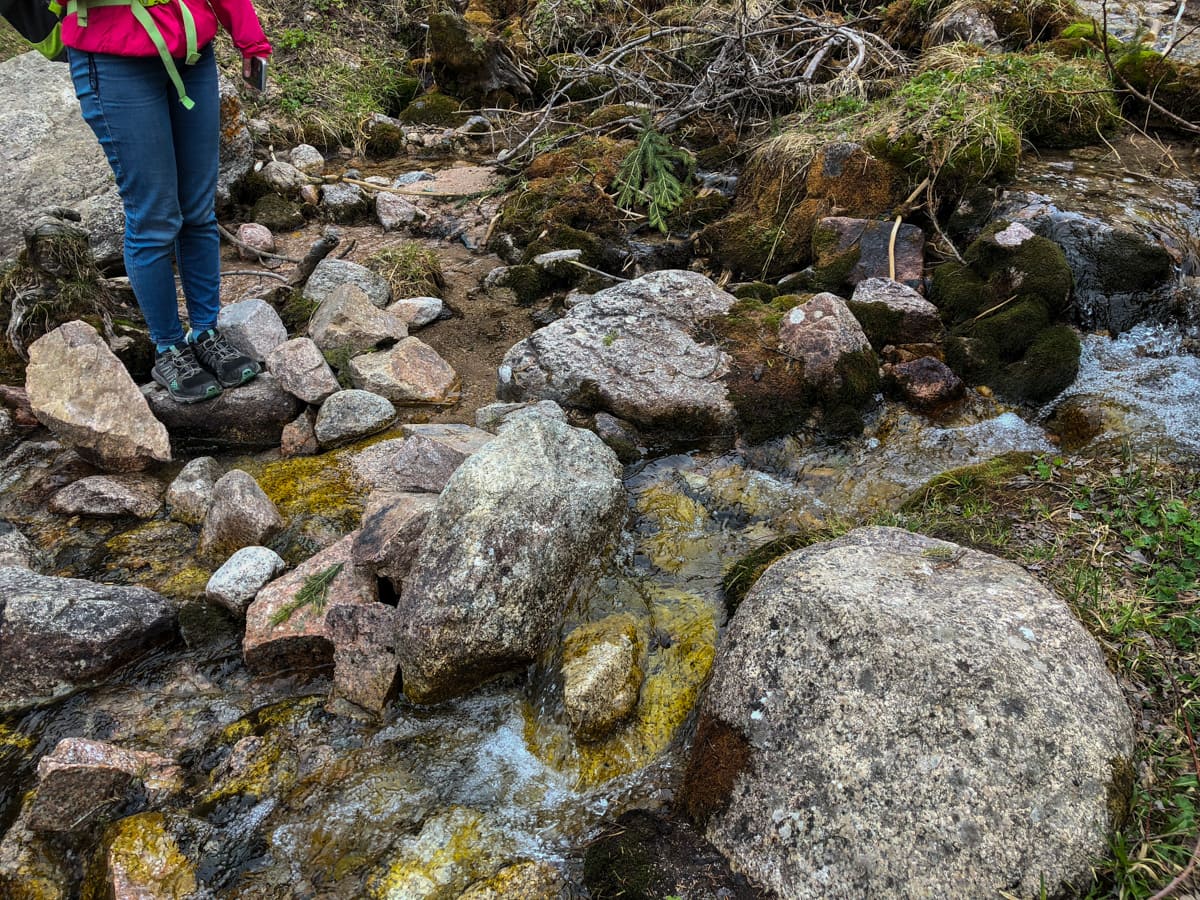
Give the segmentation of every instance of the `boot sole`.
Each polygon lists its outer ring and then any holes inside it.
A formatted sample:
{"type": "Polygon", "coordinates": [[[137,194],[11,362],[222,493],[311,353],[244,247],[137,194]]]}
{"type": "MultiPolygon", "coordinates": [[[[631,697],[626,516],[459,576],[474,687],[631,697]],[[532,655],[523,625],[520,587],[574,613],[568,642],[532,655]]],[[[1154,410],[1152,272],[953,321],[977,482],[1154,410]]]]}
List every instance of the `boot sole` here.
{"type": "Polygon", "coordinates": [[[240,380],[232,381],[226,381],[221,379],[214,373],[210,372],[223,388],[235,388],[247,383],[255,378],[261,373],[261,369],[249,370],[244,368],[240,380]]]}
{"type": "Polygon", "coordinates": [[[195,397],[187,397],[177,393],[171,389],[169,385],[157,372],[152,370],[152,379],[159,385],[164,388],[173,401],[182,404],[190,404],[208,401],[219,397],[222,391],[219,385],[217,389],[214,393],[211,389],[205,396],[195,397]]]}

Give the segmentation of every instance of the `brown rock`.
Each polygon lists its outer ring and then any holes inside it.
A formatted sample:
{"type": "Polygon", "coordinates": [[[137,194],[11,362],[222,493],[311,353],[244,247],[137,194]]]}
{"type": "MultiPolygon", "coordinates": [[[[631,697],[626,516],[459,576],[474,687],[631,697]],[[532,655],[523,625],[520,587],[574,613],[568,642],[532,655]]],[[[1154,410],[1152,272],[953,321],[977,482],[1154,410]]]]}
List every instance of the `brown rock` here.
{"type": "Polygon", "coordinates": [[[276,376],[282,388],[307,403],[318,404],[341,388],[337,379],[318,347],[311,339],[302,337],[289,340],[273,349],[269,354],[266,361],[269,371],[276,376]]]}
{"type": "Polygon", "coordinates": [[[309,334],[322,351],[347,351],[353,354],[366,352],[385,342],[403,340],[409,333],[402,319],[376,307],[365,291],[354,283],[346,282],[338,285],[316,310],[309,326],[309,334]]]}
{"type": "Polygon", "coordinates": [[[965,389],[965,383],[942,362],[930,357],[924,357],[911,362],[885,365],[883,370],[885,382],[901,394],[906,401],[919,408],[934,408],[961,398],[965,389]]]}
{"type": "Polygon", "coordinates": [[[379,600],[376,578],[368,568],[354,563],[352,549],[356,533],[352,533],[314,556],[291,572],[264,587],[247,610],[243,650],[247,668],[256,673],[326,669],[334,662],[334,644],[326,623],[328,612],[338,605],[375,603],[379,600]],[[318,575],[339,564],[343,567],[329,584],[326,601],[295,606],[296,597],[310,577],[318,575]]]}
{"type": "Polygon", "coordinates": [[[153,414],[133,379],[93,327],[81,321],[71,321],[44,335],[29,347],[30,357],[26,372],[26,389],[32,410],[39,421],[88,460],[109,471],[139,470],[154,462],[170,461],[171,449],[166,428],[153,414]]]}
{"type": "Polygon", "coordinates": [[[821,293],[789,311],[779,326],[779,342],[781,350],[789,356],[803,361],[805,379],[811,383],[828,385],[838,378],[836,368],[838,360],[845,354],[869,349],[870,345],[860,325],[842,298],[830,293],[821,293]]]}
{"type": "Polygon", "coordinates": [[[358,356],[351,360],[349,366],[352,381],[356,387],[382,396],[393,402],[420,402],[441,403],[458,398],[459,376],[435,350],[417,338],[407,337],[389,351],[358,356]]]}
{"type": "Polygon", "coordinates": [[[147,812],[118,821],[107,829],[101,843],[101,852],[95,865],[102,868],[96,879],[103,886],[101,895],[117,900],[186,900],[194,896],[198,887],[195,866],[183,853],[171,827],[172,818],[156,812],[147,812]]]}
{"type": "MultiPolygon", "coordinates": [[[[814,268],[817,277],[827,290],[839,290],[845,285],[853,286],[868,278],[886,278],[890,276],[889,253],[893,222],[828,216],[819,220],[813,234],[814,268]]],[[[924,232],[916,226],[902,224],[895,235],[895,279],[915,289],[921,285],[924,272],[924,232]]]]}
{"type": "Polygon", "coordinates": [[[879,347],[889,344],[905,345],[941,342],[944,330],[939,311],[936,306],[908,285],[886,278],[870,278],[859,282],[848,305],[862,325],[873,345],[879,347]]]}
{"type": "Polygon", "coordinates": [[[396,656],[394,636],[398,623],[396,609],[382,602],[332,606],[326,616],[326,627],[334,648],[334,694],[372,713],[380,714],[395,694],[398,683],[398,661],[396,656]]]}
{"type": "Polygon", "coordinates": [[[363,516],[363,524],[354,541],[353,556],[356,562],[369,568],[379,576],[389,578],[398,589],[402,580],[411,568],[419,548],[420,539],[437,500],[436,495],[425,493],[394,493],[375,492],[368,498],[363,516]]]}
{"type": "Polygon", "coordinates": [[[224,559],[238,549],[264,544],[282,529],[284,521],[272,502],[248,473],[235,469],[222,476],[214,485],[212,502],[201,529],[197,554],[208,559],[224,559]]]}
{"type": "Polygon", "coordinates": [[[485,445],[494,437],[491,433],[467,425],[452,424],[448,425],[405,425],[402,430],[407,437],[394,457],[393,468],[394,475],[388,487],[398,491],[423,491],[437,493],[444,488],[450,477],[462,462],[485,445]]]}
{"type": "Polygon", "coordinates": [[[170,760],[152,753],[129,750],[104,742],[73,737],[61,740],[52,752],[38,762],[38,787],[32,803],[29,824],[34,831],[67,832],[81,831],[161,801],[183,789],[183,772],[170,760]]]}
{"type": "Polygon", "coordinates": [[[315,455],[321,449],[315,433],[316,413],[310,409],[304,411],[298,418],[287,424],[284,428],[281,436],[280,451],[282,456],[289,457],[308,455],[315,455]]]}

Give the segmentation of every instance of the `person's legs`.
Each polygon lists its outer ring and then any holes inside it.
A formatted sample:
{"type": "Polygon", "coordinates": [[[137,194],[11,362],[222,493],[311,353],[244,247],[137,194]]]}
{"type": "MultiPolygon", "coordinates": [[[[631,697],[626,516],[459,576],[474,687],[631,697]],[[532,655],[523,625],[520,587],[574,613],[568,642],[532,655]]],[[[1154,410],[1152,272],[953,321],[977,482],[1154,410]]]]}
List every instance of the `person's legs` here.
{"type": "Polygon", "coordinates": [[[202,49],[199,62],[190,66],[180,63],[178,67],[188,95],[196,104],[189,110],[176,101],[169,105],[181,224],[176,241],[176,258],[191,327],[196,334],[215,327],[219,310],[220,262],[219,236],[214,206],[219,164],[220,113],[217,73],[212,44],[202,49]]]}
{"type": "Polygon", "coordinates": [[[111,164],[124,207],[126,220],[124,253],[127,274],[150,331],[151,339],[160,349],[183,342],[184,333],[179,316],[172,260],[174,246],[181,222],[170,110],[170,104],[179,103],[160,60],[69,51],[72,78],[85,120],[95,133],[111,164]]]}

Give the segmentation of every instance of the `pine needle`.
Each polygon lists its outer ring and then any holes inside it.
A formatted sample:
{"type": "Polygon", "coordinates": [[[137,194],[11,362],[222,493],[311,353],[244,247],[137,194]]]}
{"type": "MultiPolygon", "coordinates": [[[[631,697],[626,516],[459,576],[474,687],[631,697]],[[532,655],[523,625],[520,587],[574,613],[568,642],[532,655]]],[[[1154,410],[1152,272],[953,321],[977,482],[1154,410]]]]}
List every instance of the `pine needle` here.
{"type": "Polygon", "coordinates": [[[318,616],[322,613],[327,603],[330,585],[343,568],[344,563],[337,563],[320,572],[308,577],[293,599],[275,612],[270,619],[270,624],[275,627],[288,621],[295,611],[309,605],[318,616]]]}
{"type": "Polygon", "coordinates": [[[618,188],[617,205],[631,211],[637,204],[646,206],[649,224],[665,234],[669,230],[665,219],[680,206],[686,195],[684,182],[690,179],[694,166],[694,160],[688,151],[672,146],[667,138],[651,127],[646,127],[637,145],[623,161],[614,182],[614,187],[618,188]],[[684,171],[682,180],[676,173],[680,166],[684,171]]]}

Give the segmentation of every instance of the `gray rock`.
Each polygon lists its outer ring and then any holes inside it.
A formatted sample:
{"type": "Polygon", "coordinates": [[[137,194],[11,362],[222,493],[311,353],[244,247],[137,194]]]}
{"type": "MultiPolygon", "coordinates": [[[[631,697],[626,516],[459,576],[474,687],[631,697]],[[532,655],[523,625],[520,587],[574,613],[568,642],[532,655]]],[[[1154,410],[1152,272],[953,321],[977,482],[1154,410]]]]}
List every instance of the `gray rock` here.
{"type": "Polygon", "coordinates": [[[325,217],[334,222],[342,224],[354,224],[363,220],[368,214],[370,207],[369,198],[358,185],[346,183],[320,185],[320,198],[325,217]]]}
{"type": "Polygon", "coordinates": [[[219,210],[229,205],[238,183],[251,172],[255,161],[253,139],[250,134],[238,86],[222,74],[218,76],[221,123],[218,178],[216,193],[216,205],[219,210]]]}
{"type": "Polygon", "coordinates": [[[349,460],[350,465],[356,480],[370,492],[394,492],[393,484],[394,461],[405,442],[405,438],[391,438],[377,441],[354,453],[349,460]]]}
{"type": "Polygon", "coordinates": [[[113,183],[112,171],[90,128],[83,121],[67,67],[48,61],[38,53],[28,52],[0,62],[0,157],[5,178],[0,179],[0,258],[14,258],[22,246],[22,222],[31,211],[63,205],[64,201],[95,197],[106,193],[113,183]]]}
{"type": "Polygon", "coordinates": [[[323,303],[342,284],[353,283],[363,291],[374,306],[382,308],[388,305],[392,299],[390,286],[386,279],[364,266],[345,260],[326,258],[319,263],[303,289],[303,297],[317,304],[323,303]]]}
{"type": "Polygon", "coordinates": [[[484,116],[480,115],[471,115],[464,124],[455,130],[457,134],[471,136],[476,136],[481,137],[490,134],[493,126],[490,120],[484,116]]]}
{"type": "Polygon", "coordinates": [[[593,429],[603,442],[613,450],[621,462],[628,463],[641,458],[644,452],[638,432],[631,424],[602,411],[593,417],[593,429]]]}
{"type": "Polygon", "coordinates": [[[89,246],[99,268],[107,274],[114,274],[122,269],[124,264],[124,238],[125,222],[124,207],[117,189],[114,184],[109,189],[81,201],[75,206],[81,217],[81,224],[88,233],[89,246]]]}
{"type": "Polygon", "coordinates": [[[324,169],[325,159],[319,150],[309,144],[299,144],[289,152],[289,160],[294,167],[305,174],[314,175],[320,175],[324,169]]]}
{"type": "Polygon", "coordinates": [[[835,368],[843,355],[870,349],[870,345],[861,327],[844,300],[830,292],[816,295],[805,303],[791,309],[784,317],[779,326],[779,348],[789,356],[803,361],[805,378],[809,383],[825,386],[835,386],[840,377],[835,368]]]}
{"type": "Polygon", "coordinates": [[[169,759],[153,753],[127,749],[105,742],[69,736],[59,741],[52,753],[43,756],[37,764],[38,784],[30,808],[29,827],[36,832],[80,833],[150,806],[158,805],[184,789],[183,771],[169,759]]]}
{"type": "Polygon", "coordinates": [[[378,394],[398,403],[444,403],[457,399],[460,382],[457,373],[435,350],[415,337],[406,337],[389,350],[353,357],[349,364],[350,378],[355,387],[378,394]]]}
{"type": "Polygon", "coordinates": [[[1060,600],[1021,568],[986,554],[897,529],[867,528],[790,554],[768,568],[736,612],[718,652],[683,793],[689,812],[707,822],[706,834],[739,871],[782,897],[807,898],[876,896],[994,898],[1002,891],[1029,897],[1085,891],[1134,779],[1132,719],[1099,648],[1060,600]]]}
{"type": "Polygon", "coordinates": [[[403,173],[395,178],[392,183],[392,187],[404,187],[413,185],[422,181],[431,181],[436,180],[434,175],[427,171],[422,170],[403,173]]]}
{"type": "Polygon", "coordinates": [[[370,570],[354,563],[351,553],[354,537],[352,532],[261,590],[247,610],[243,650],[246,666],[254,673],[295,672],[326,669],[333,663],[334,646],[326,621],[330,611],[341,605],[376,604],[378,600],[377,580],[370,570]],[[320,575],[341,566],[329,582],[325,603],[295,605],[296,597],[310,577],[320,575]]]}
{"type": "Polygon", "coordinates": [[[867,278],[857,285],[849,302],[850,309],[861,323],[865,321],[864,329],[875,346],[881,347],[887,344],[935,343],[941,341],[944,330],[938,308],[908,285],[886,278],[867,278]],[[870,333],[871,322],[884,321],[890,324],[886,329],[877,329],[879,333],[870,333]],[[858,315],[859,306],[864,307],[865,315],[858,315]]]}
{"type": "Polygon", "coordinates": [[[97,584],[83,580],[42,576],[23,568],[5,567],[0,571],[0,711],[19,709],[65,695],[80,686],[92,684],[170,640],[175,636],[175,612],[166,599],[145,588],[97,584]]]}
{"type": "Polygon", "coordinates": [[[73,320],[48,333],[31,344],[26,376],[27,395],[35,416],[60,439],[96,465],[111,472],[142,469],[151,463],[170,461],[171,451],[167,430],[155,417],[127,371],[93,327],[73,320]]]}
{"type": "Polygon", "coordinates": [[[282,388],[307,403],[318,404],[341,388],[337,378],[314,341],[308,338],[296,338],[279,345],[269,354],[266,361],[268,369],[278,380],[282,388]]]}
{"type": "MultiPolygon", "coordinates": [[[[889,277],[893,222],[843,217],[828,217],[819,220],[814,233],[814,248],[819,248],[814,266],[817,276],[829,290],[841,290],[844,285],[854,286],[866,278],[889,277]]],[[[895,279],[917,289],[923,283],[925,234],[916,225],[902,224],[897,231],[895,241],[895,279]]]]}
{"type": "Polygon", "coordinates": [[[440,497],[422,538],[421,548],[398,606],[401,622],[397,644],[406,696],[417,702],[433,702],[464,693],[497,673],[521,667],[537,658],[558,632],[571,587],[587,561],[605,553],[603,549],[617,538],[626,508],[618,461],[594,434],[545,417],[530,417],[511,424],[459,467],[440,497]]]}
{"type": "Polygon", "coordinates": [[[392,403],[385,398],[364,390],[347,390],[337,392],[327,399],[320,409],[314,428],[314,433],[319,444],[326,448],[338,446],[386,429],[396,419],[396,411],[392,403]]]}
{"type": "Polygon", "coordinates": [[[440,493],[456,470],[468,457],[484,447],[494,437],[490,432],[464,425],[407,425],[402,428],[406,439],[393,458],[392,475],[389,485],[392,490],[440,493]]]}
{"type": "Polygon", "coordinates": [[[239,549],[263,544],[281,530],[284,523],[277,509],[252,476],[241,470],[233,469],[218,479],[213,490],[213,499],[201,529],[197,554],[207,559],[224,559],[239,549]]]}
{"type": "Polygon", "coordinates": [[[0,520],[0,567],[12,566],[30,569],[35,569],[38,557],[37,550],[31,542],[14,526],[7,522],[0,520]]]}
{"type": "Polygon", "coordinates": [[[563,318],[533,333],[508,351],[500,369],[497,398],[509,401],[552,399],[563,406],[606,411],[640,425],[692,436],[730,430],[735,416],[722,381],[730,360],[720,349],[698,341],[700,321],[726,313],[735,300],[697,272],[665,270],[599,292],[575,305],[563,318]]]}
{"type": "Polygon", "coordinates": [[[166,498],[169,516],[173,519],[188,524],[201,524],[212,501],[213,489],[215,483],[222,473],[220,465],[211,457],[198,457],[187,463],[167,489],[166,498]]]}
{"type": "Polygon", "coordinates": [[[144,519],[152,518],[163,505],[162,485],[158,480],[148,476],[130,475],[98,475],[83,478],[73,482],[55,493],[48,504],[51,510],[59,514],[104,517],[133,516],[144,519]]]}
{"type": "Polygon", "coordinates": [[[260,177],[277,192],[284,195],[293,194],[299,191],[301,187],[309,184],[308,176],[291,164],[283,161],[270,161],[259,172],[260,177]]]}
{"type": "Polygon", "coordinates": [[[444,308],[444,303],[441,299],[433,297],[415,297],[398,300],[386,308],[388,312],[397,316],[403,320],[410,329],[423,327],[435,321],[442,315],[444,308]]]}
{"type": "Polygon", "coordinates": [[[404,196],[380,190],[375,197],[375,210],[376,216],[385,233],[407,227],[424,220],[429,217],[426,213],[404,196]]]}
{"type": "Polygon", "coordinates": [[[247,608],[261,589],[285,570],[286,564],[280,556],[268,548],[259,546],[242,547],[231,555],[213,574],[205,586],[208,598],[221,604],[236,616],[243,617],[247,608]]]}
{"type": "Polygon", "coordinates": [[[304,409],[305,403],[286,391],[272,375],[265,372],[241,387],[225,390],[214,400],[196,404],[181,404],[172,400],[163,388],[153,383],[143,387],[143,392],[155,416],[165,424],[176,446],[201,451],[214,449],[243,450],[269,449],[279,446],[283,428],[304,409]]]}
{"type": "Polygon", "coordinates": [[[962,42],[985,48],[997,48],[1002,43],[986,6],[974,3],[964,4],[954,4],[935,17],[929,28],[923,45],[927,48],[949,43],[962,42]]]}
{"type": "Polygon", "coordinates": [[[334,681],[333,696],[342,698],[371,713],[381,714],[396,692],[399,668],[394,645],[394,637],[398,623],[396,609],[383,603],[340,604],[331,608],[324,622],[334,649],[334,681]]]}
{"type": "Polygon", "coordinates": [[[328,352],[345,351],[351,354],[363,353],[383,344],[402,340],[408,336],[407,326],[401,318],[373,305],[366,293],[353,282],[338,286],[329,297],[323,301],[314,313],[309,325],[309,334],[319,348],[328,352]]]}
{"type": "Polygon", "coordinates": [[[415,561],[421,538],[437,501],[436,496],[428,493],[397,493],[378,491],[371,494],[364,508],[362,526],[355,539],[352,552],[356,562],[369,568],[380,577],[388,578],[398,589],[415,561]]]}
{"type": "Polygon", "coordinates": [[[262,299],[249,299],[230,304],[222,308],[218,316],[218,327],[233,346],[260,363],[266,360],[271,351],[289,339],[287,329],[279,315],[271,305],[262,299]]]}
{"type": "Polygon", "coordinates": [[[640,666],[641,648],[638,630],[632,617],[618,615],[575,629],[564,641],[562,673],[563,677],[563,707],[573,731],[580,740],[591,741],[602,739],[636,707],[643,677],[640,666]]]}
{"type": "Polygon", "coordinates": [[[497,403],[487,405],[477,410],[475,416],[477,428],[494,433],[512,416],[530,411],[537,415],[567,422],[567,416],[558,404],[550,400],[531,402],[497,403]]]}

